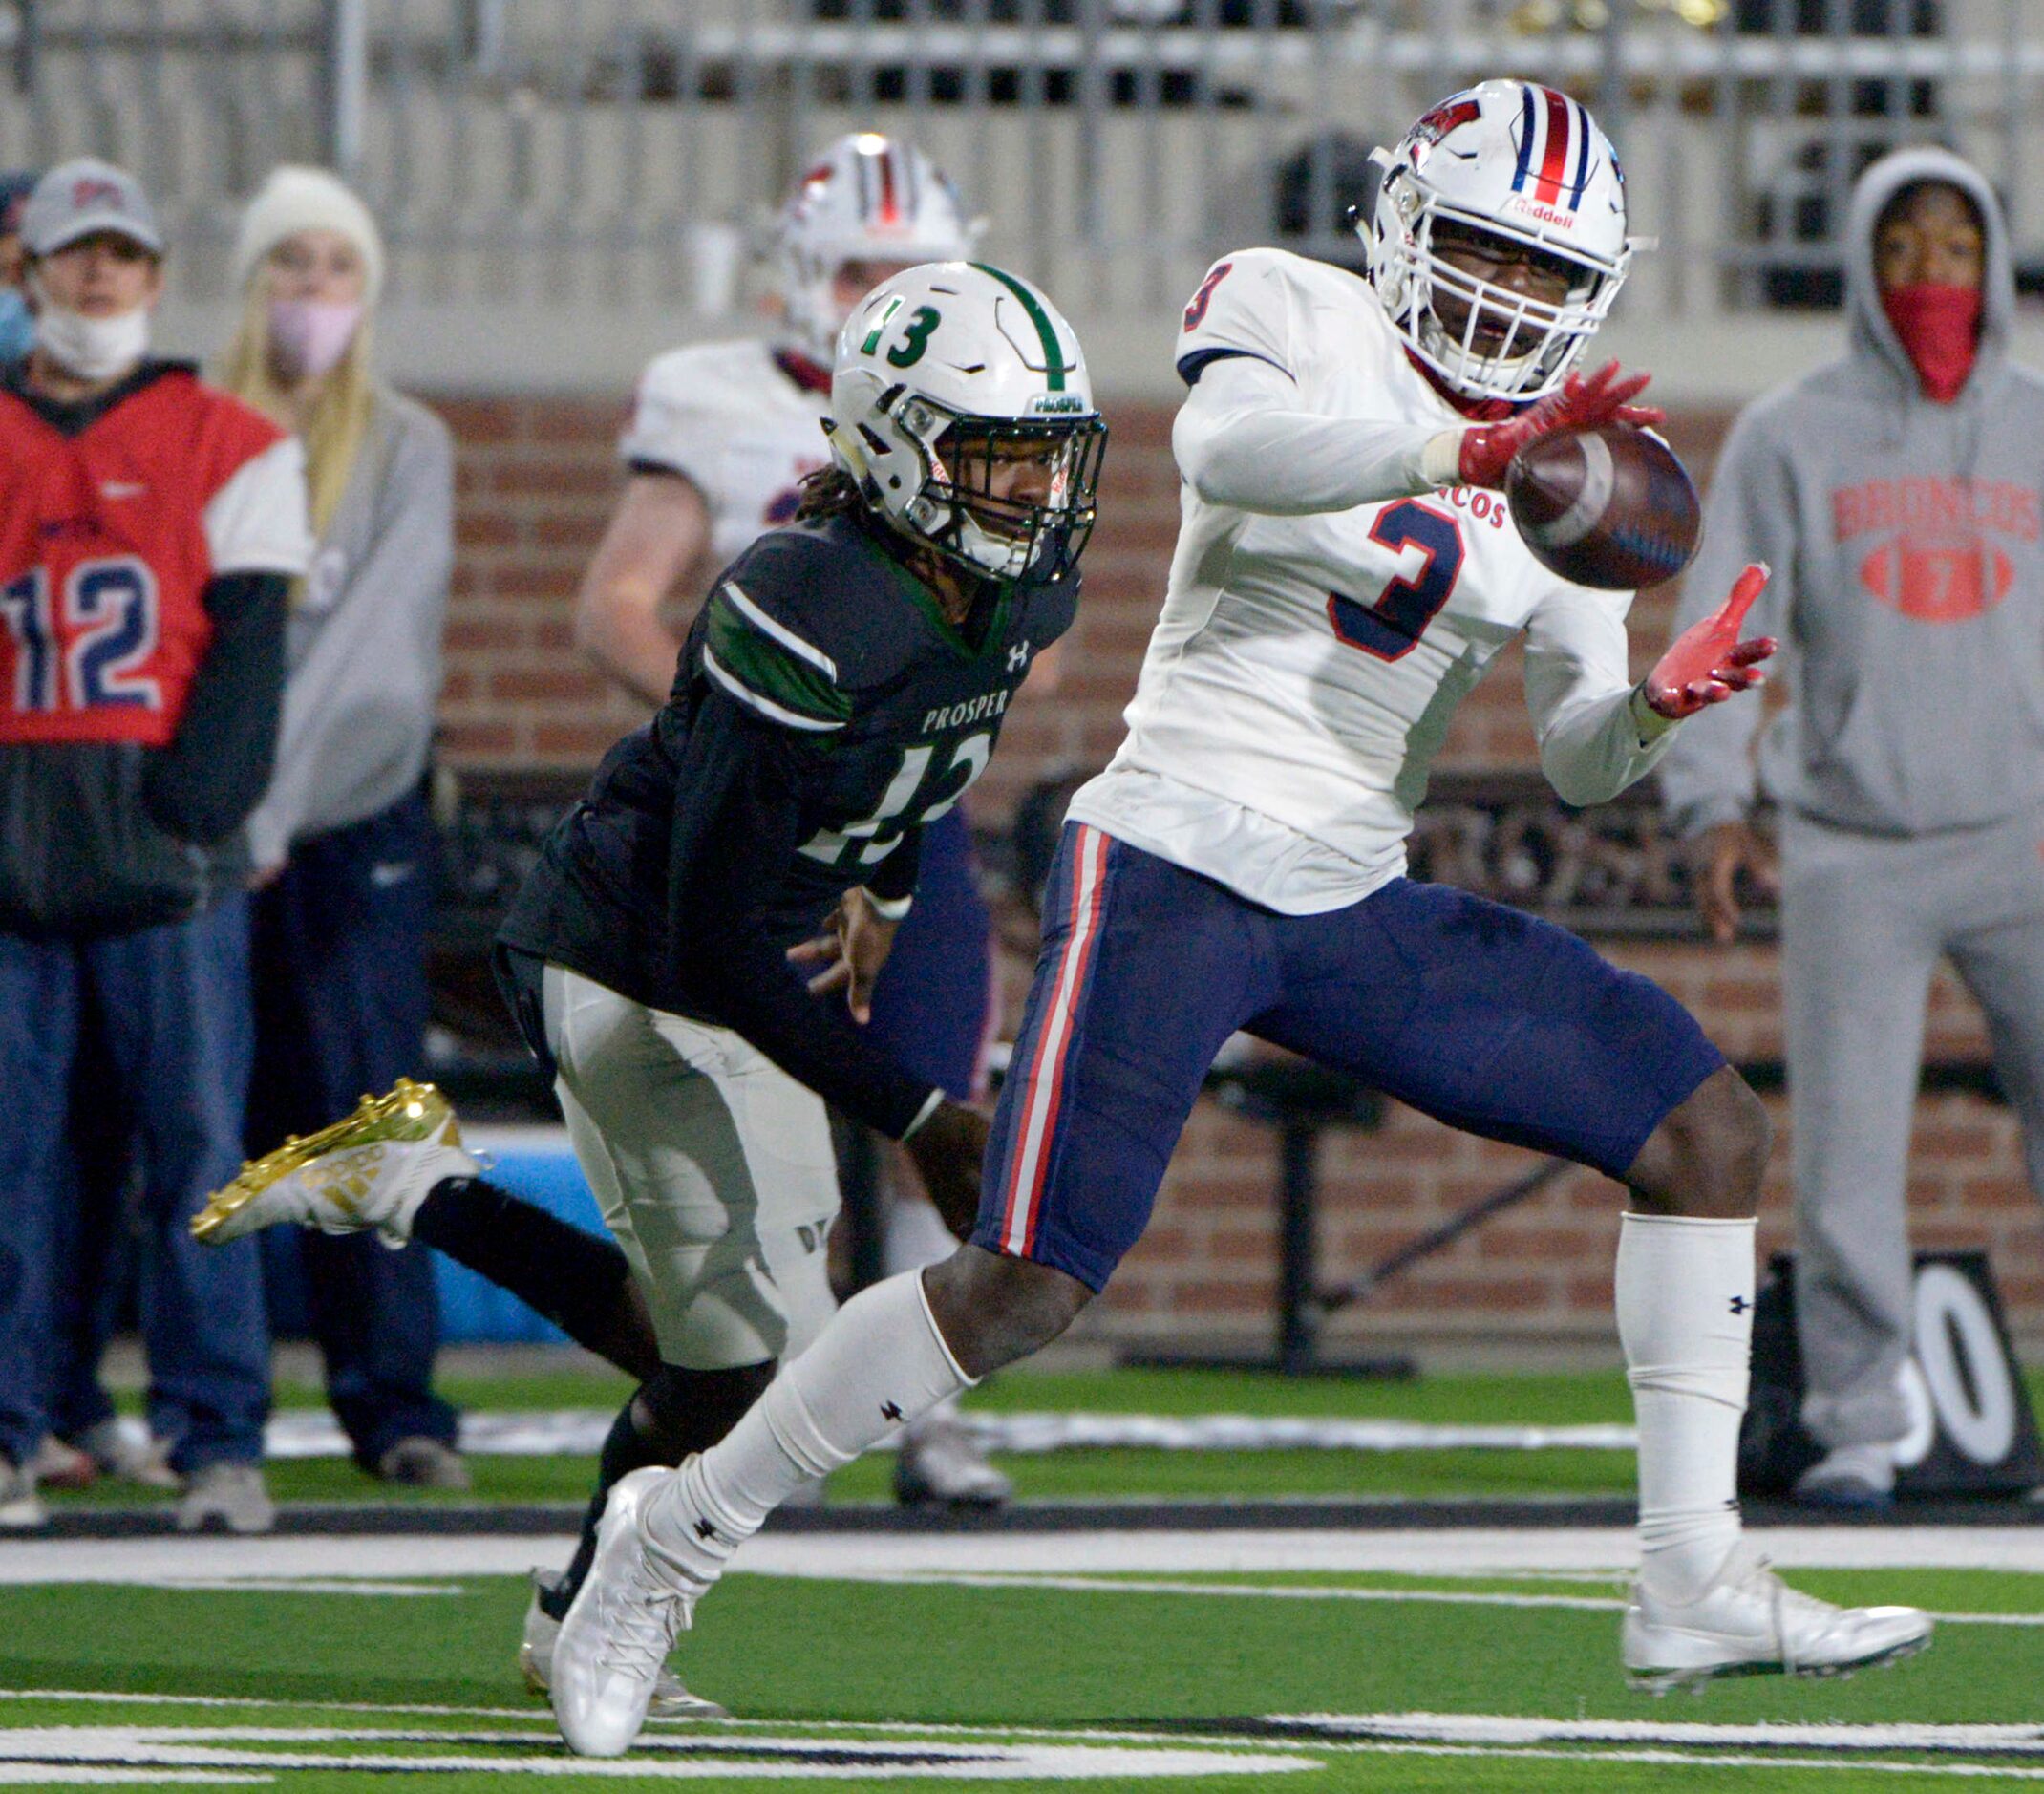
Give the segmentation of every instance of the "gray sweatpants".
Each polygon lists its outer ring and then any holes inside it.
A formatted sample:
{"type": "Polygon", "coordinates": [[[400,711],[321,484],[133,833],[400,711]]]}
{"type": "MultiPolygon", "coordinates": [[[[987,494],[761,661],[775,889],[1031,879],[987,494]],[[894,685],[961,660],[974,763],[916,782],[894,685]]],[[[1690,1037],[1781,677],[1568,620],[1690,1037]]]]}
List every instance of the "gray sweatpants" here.
{"type": "Polygon", "coordinates": [[[1984,828],[1900,838],[1842,830],[1793,813],[1783,819],[1782,954],[1798,1254],[1797,1315],[1807,1390],[1802,1418],[1826,1447],[1895,1440],[1906,1430],[1898,1375],[1910,1344],[1911,1286],[1906,1208],[1906,1163],[1921,1062],[1928,985],[1939,955],[1947,955],[1988,1016],[1996,1066],[2023,1122],[2031,1184],[2044,1194],[2044,823],[2034,812],[1984,828]]]}

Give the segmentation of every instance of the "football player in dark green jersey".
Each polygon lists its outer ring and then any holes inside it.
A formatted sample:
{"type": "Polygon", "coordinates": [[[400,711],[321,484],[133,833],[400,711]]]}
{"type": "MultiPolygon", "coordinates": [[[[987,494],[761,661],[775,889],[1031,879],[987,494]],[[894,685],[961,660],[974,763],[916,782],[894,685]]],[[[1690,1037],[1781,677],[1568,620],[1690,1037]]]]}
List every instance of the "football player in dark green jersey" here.
{"type": "MultiPolygon", "coordinates": [[[[553,1073],[576,1151],[649,1310],[661,1361],[611,1430],[584,1548],[561,1587],[561,1612],[581,1585],[605,1491],[618,1476],[712,1444],[765,1386],[790,1339],[803,1344],[831,1311],[822,1247],[838,1201],[824,1101],[904,1143],[945,1217],[964,1232],[976,1210],[986,1119],[914,1079],[860,1035],[871,986],[914,890],[919,828],[952,806],[988,764],[1006,711],[1035,655],[1071,626],[1105,436],[1075,333],[1035,288],[990,267],[946,262],[906,270],[866,297],[841,334],[832,388],[831,466],[809,481],[795,526],[766,534],[724,571],[690,632],[668,704],[607,757],[588,793],[558,827],[500,932],[499,972],[530,1045],[553,1073]]],[[[253,1165],[209,1210],[210,1236],[224,1239],[278,1220],[408,1233],[422,1203],[492,1196],[438,1093],[413,1085],[253,1165]]],[[[688,1710],[670,1676],[656,1694],[665,1711],[688,1710]]]]}

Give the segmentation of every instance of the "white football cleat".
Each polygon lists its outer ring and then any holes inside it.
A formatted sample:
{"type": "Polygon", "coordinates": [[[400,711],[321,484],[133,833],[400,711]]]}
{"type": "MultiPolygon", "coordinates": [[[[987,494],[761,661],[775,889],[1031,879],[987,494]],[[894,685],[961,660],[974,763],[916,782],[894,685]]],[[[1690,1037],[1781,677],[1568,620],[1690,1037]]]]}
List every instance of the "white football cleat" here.
{"type": "Polygon", "coordinates": [[[1715,1677],[1761,1674],[1835,1677],[1912,1655],[1928,1644],[1933,1627],[1928,1614],[1907,1607],[1840,1608],[1786,1587],[1749,1543],[1739,1543],[1714,1580],[1694,1601],[1680,1605],[1657,1599],[1637,1580],[1622,1627],[1622,1657],[1632,1686],[1662,1694],[1675,1687],[1697,1687],[1715,1677]]]}
{"type": "MultiPolygon", "coordinates": [[[[559,1581],[559,1573],[537,1569],[532,1571],[533,1596],[527,1609],[519,1655],[520,1667],[529,1692],[543,1697],[549,1693],[555,1646],[563,1623],[552,1618],[541,1605],[540,1594],[550,1591],[559,1581]]],[[[730,1718],[727,1709],[688,1690],[671,1669],[663,1667],[657,1676],[649,1710],[655,1717],[684,1719],[716,1719],[730,1718]]]]}
{"type": "Polygon", "coordinates": [[[975,1437],[960,1420],[940,1410],[923,1417],[906,1429],[901,1441],[894,1474],[896,1502],[905,1506],[930,1506],[990,1509],[1004,1506],[1014,1494],[1011,1480],[992,1464],[975,1437]]]}
{"type": "Polygon", "coordinates": [[[649,1552],[640,1520],[643,1504],[674,1471],[651,1465],[627,1474],[610,1487],[599,1530],[597,1550],[590,1570],[557,1634],[549,1667],[551,1703],[564,1740],[578,1756],[621,1757],[640,1733],[674,1639],[689,1624],[694,1602],[708,1585],[685,1574],[649,1552]]]}
{"type": "Polygon", "coordinates": [[[373,1228],[394,1248],[408,1241],[413,1215],[435,1185],[444,1178],[477,1175],[481,1163],[464,1149],[451,1106],[437,1088],[400,1078],[388,1096],[363,1098],[353,1114],[302,1140],[294,1137],[260,1159],[245,1164],[233,1183],[214,1194],[190,1225],[195,1237],[210,1246],[223,1244],[287,1221],[339,1235],[373,1228]]]}

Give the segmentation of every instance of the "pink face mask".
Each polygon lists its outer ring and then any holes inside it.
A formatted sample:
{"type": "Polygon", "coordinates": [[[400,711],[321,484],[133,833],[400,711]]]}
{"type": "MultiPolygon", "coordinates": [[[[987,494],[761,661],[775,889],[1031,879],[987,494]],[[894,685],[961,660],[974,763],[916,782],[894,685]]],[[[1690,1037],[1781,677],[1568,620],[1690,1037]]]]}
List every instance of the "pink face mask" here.
{"type": "Polygon", "coordinates": [[[363,318],[365,307],[359,302],[330,302],[302,299],[272,299],[269,306],[268,321],[271,341],[281,362],[301,377],[317,379],[327,375],[346,353],[363,318]]]}

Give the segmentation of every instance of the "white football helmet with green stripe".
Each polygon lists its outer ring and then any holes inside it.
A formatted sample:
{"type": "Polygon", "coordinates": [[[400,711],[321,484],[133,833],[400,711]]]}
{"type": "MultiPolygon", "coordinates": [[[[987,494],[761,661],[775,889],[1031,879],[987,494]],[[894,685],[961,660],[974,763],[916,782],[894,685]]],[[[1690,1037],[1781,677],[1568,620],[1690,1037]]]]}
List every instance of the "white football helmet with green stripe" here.
{"type": "Polygon", "coordinates": [[[975,574],[1002,580],[1060,578],[1075,563],[1094,523],[1096,484],[1106,436],[1075,333],[1039,288],[987,265],[947,262],[911,267],[869,293],[854,310],[838,337],[828,430],[834,459],[857,482],[867,502],[897,529],[975,574]],[[1029,497],[1002,496],[1017,462],[1029,464],[1029,497]]]}

